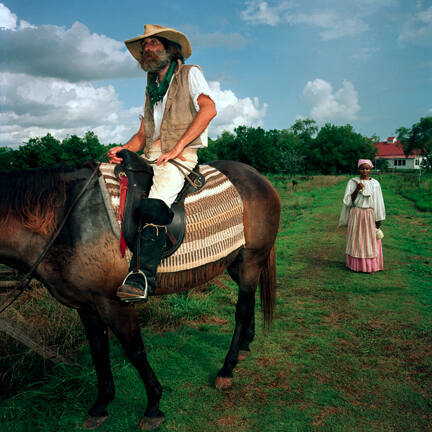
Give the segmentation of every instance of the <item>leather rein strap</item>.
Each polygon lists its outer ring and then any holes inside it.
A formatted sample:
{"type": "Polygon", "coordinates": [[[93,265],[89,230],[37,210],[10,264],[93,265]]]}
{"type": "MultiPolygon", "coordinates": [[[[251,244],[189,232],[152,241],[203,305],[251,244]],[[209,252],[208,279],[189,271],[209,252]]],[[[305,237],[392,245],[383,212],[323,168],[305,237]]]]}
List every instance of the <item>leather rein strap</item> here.
{"type": "MultiPolygon", "coordinates": [[[[171,159],[167,161],[177,167],[179,171],[183,174],[187,181],[196,189],[202,188],[203,184],[200,178],[199,174],[190,169],[176,160],[171,159]],[[195,177],[192,181],[191,176],[195,177]]],[[[146,172],[148,171],[144,169],[139,169],[126,167],[123,167],[126,171],[139,172],[143,171],[146,172]]],[[[144,159],[149,164],[156,164],[157,160],[150,160],[144,159]]]]}
{"type": "Polygon", "coordinates": [[[45,257],[54,242],[62,230],[70,215],[75,206],[81,198],[86,191],[92,180],[95,176],[99,170],[100,162],[98,162],[91,175],[84,185],[80,192],[75,198],[71,205],[64,216],[62,221],[55,231],[52,235],[41,254],[24,277],[11,293],[7,296],[5,300],[0,306],[2,306],[8,302],[11,297],[14,297],[7,305],[0,310],[0,314],[4,312],[10,305],[14,303],[25,290],[32,278],[33,273],[41,262],[45,257]]]}
{"type": "Polygon", "coordinates": [[[200,178],[198,174],[186,167],[186,166],[175,160],[169,160],[168,162],[172,163],[172,164],[178,168],[178,169],[184,176],[191,185],[196,189],[198,189],[203,186],[203,185],[200,178]],[[192,175],[196,176],[194,180],[193,181],[190,177],[192,175]]]}

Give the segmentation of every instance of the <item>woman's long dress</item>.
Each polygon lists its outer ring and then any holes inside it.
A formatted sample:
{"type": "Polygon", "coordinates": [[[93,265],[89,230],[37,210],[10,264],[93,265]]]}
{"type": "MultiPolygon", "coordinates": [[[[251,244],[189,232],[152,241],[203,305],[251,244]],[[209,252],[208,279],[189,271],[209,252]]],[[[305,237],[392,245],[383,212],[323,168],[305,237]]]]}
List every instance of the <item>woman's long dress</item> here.
{"type": "Polygon", "coordinates": [[[375,222],[381,221],[385,219],[385,208],[380,185],[378,181],[374,179],[366,180],[361,180],[357,177],[349,180],[345,192],[339,226],[343,226],[347,224],[346,253],[346,263],[347,267],[354,271],[359,272],[373,273],[377,271],[383,270],[382,241],[376,238],[376,227],[375,222]],[[351,196],[360,181],[365,187],[359,192],[353,204],[351,196]]]}

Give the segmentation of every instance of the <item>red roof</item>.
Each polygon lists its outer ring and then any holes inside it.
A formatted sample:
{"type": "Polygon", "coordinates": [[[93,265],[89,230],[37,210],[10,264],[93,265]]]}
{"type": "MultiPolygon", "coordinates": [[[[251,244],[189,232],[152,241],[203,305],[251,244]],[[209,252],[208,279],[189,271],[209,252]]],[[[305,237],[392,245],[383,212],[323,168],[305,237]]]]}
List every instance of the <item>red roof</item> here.
{"type": "MultiPolygon", "coordinates": [[[[397,141],[393,142],[389,142],[389,137],[387,141],[378,142],[377,147],[378,150],[376,158],[404,158],[406,157],[403,151],[402,145],[397,141]]],[[[411,154],[407,158],[413,158],[421,153],[419,150],[413,150],[411,154]]]]}

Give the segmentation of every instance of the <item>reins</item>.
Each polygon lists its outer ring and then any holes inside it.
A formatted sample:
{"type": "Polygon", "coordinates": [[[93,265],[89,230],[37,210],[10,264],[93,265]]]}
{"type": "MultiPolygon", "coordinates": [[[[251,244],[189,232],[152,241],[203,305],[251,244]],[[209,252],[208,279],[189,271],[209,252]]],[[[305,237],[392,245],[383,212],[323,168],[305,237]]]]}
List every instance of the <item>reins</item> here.
{"type": "Polygon", "coordinates": [[[200,178],[199,174],[188,168],[184,165],[175,160],[169,160],[168,162],[172,163],[172,164],[178,168],[178,169],[184,176],[191,185],[196,189],[197,189],[203,186],[203,184],[200,178]],[[190,175],[194,175],[196,179],[192,180],[190,177],[190,175]]]}
{"type": "MultiPolygon", "coordinates": [[[[203,184],[200,178],[200,175],[184,165],[173,159],[167,161],[175,166],[176,166],[178,170],[182,173],[188,182],[196,189],[201,188],[203,184]],[[193,179],[189,176],[194,176],[194,179],[193,179]]],[[[149,173],[149,170],[142,168],[133,168],[122,166],[126,171],[137,172],[145,172],[149,173]]],[[[157,160],[150,160],[144,159],[149,164],[156,164],[157,160]]]]}
{"type": "Polygon", "coordinates": [[[43,251],[27,273],[20,282],[5,299],[0,306],[3,307],[0,311],[0,315],[2,313],[17,300],[27,287],[32,278],[31,276],[41,262],[45,257],[54,242],[60,233],[68,219],[72,211],[87,189],[93,179],[99,170],[100,162],[98,162],[91,175],[88,179],[79,193],[75,198],[68,210],[64,216],[62,221],[50,238],[43,251]],[[7,303],[11,297],[15,297],[4,307],[2,306],[7,303]]]}

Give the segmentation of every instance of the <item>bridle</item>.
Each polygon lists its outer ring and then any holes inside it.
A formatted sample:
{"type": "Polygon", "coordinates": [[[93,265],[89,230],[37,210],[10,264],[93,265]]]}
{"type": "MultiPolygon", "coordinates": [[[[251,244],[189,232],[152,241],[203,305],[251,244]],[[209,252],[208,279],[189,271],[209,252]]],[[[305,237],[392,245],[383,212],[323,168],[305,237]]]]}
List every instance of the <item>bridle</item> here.
{"type": "Polygon", "coordinates": [[[7,295],[5,300],[0,305],[1,309],[0,314],[2,313],[17,300],[26,289],[32,278],[32,275],[38,266],[43,260],[56,239],[62,230],[74,208],[86,191],[92,180],[99,170],[100,162],[98,162],[92,173],[78,194],[75,198],[55,231],[50,238],[41,254],[17,286],[7,295]],[[4,305],[9,301],[9,302],[5,307],[4,305]]]}

